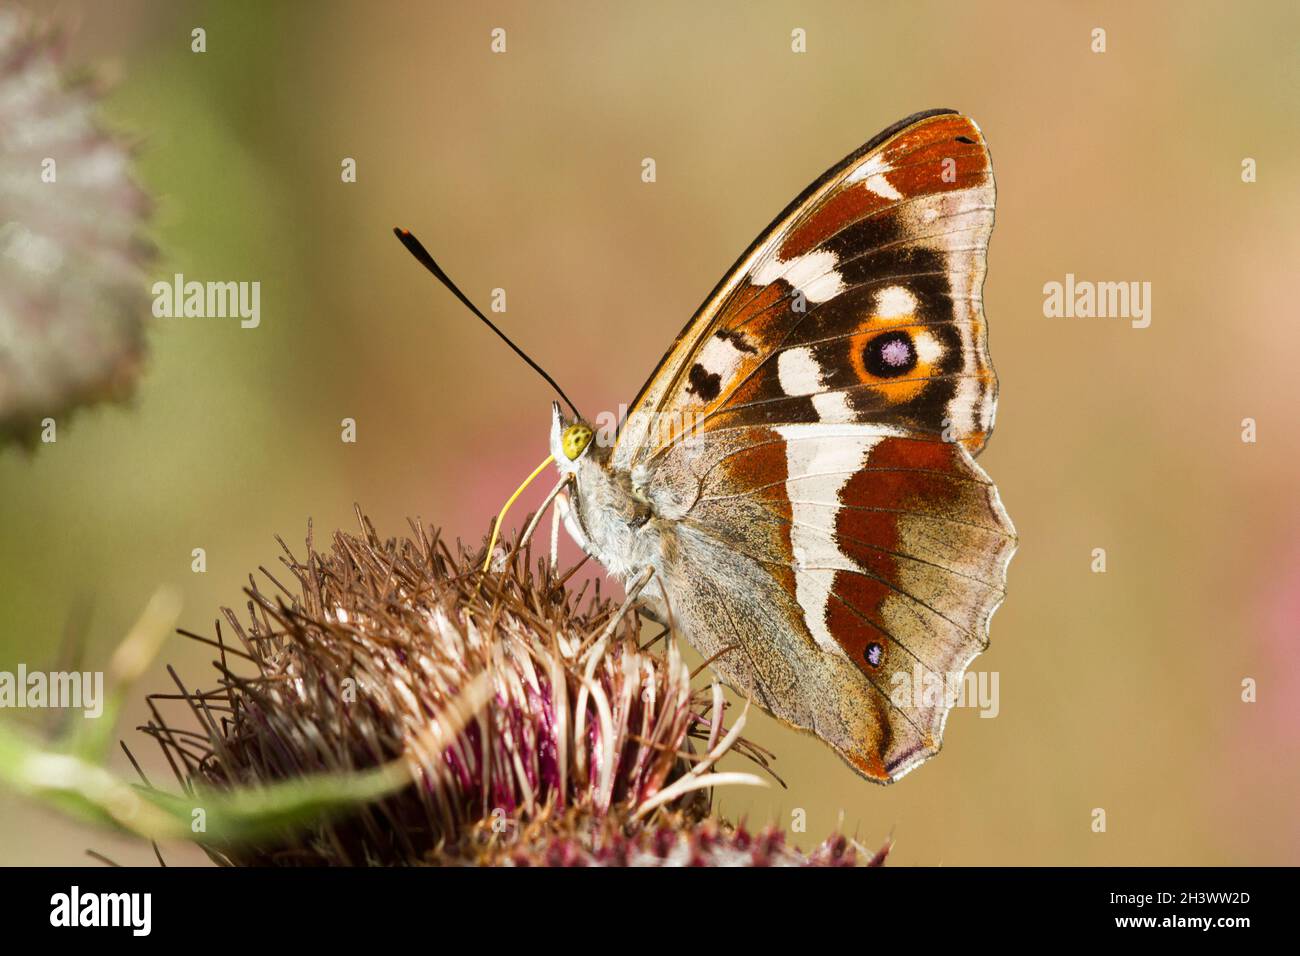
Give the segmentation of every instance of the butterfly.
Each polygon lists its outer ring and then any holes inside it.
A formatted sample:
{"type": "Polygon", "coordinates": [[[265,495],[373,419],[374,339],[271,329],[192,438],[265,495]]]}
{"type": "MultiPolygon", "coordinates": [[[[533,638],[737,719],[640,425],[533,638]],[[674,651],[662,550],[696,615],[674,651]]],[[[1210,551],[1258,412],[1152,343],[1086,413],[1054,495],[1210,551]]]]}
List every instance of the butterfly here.
{"type": "Polygon", "coordinates": [[[988,622],[1002,599],[1016,534],[993,483],[975,461],[993,429],[997,393],[981,299],[996,195],[989,154],[975,121],[950,109],[917,113],[884,130],[813,183],[752,243],[686,326],[635,399],[610,448],[585,422],[569,422],[554,404],[550,447],[560,473],[571,480],[562,510],[568,534],[626,586],[640,585],[638,599],[651,617],[677,627],[722,680],[775,716],[826,741],[860,774],[881,784],[896,780],[940,750],[949,699],[897,691],[920,677],[957,680],[988,643],[988,622]]]}
{"type": "MultiPolygon", "coordinates": [[[[554,461],[568,493],[553,492],[558,513],[572,538],[618,580],[647,615],[681,632],[725,683],[773,715],[826,741],[860,774],[880,784],[895,781],[939,751],[952,695],[973,659],[987,646],[989,620],[1001,602],[1017,537],[995,487],[975,460],[993,429],[998,384],[988,354],[981,292],[996,197],[989,153],[976,122],[952,110],[930,110],[896,122],[824,174],[787,207],[741,256],[679,335],[631,406],[612,442],[599,440],[591,424],[552,407],[549,462],[554,461]]],[[[397,236],[451,291],[569,401],[558,385],[465,297],[406,229],[397,236]]]]}

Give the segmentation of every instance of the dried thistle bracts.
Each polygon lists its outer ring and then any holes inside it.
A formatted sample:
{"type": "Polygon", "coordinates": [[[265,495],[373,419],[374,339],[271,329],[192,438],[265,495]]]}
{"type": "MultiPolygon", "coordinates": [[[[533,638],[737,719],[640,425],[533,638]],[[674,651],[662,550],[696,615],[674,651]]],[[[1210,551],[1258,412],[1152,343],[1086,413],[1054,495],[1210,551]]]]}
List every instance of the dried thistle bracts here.
{"type": "Polygon", "coordinates": [[[739,736],[743,718],[726,728],[720,687],[695,690],[672,635],[656,651],[639,647],[640,620],[604,599],[570,595],[544,564],[532,573],[526,553],[485,574],[464,548],[455,553],[431,531],[414,524],[409,538],[381,540],[363,517],[361,534],[335,534],[329,552],[317,552],[309,534],[306,557],[299,561],[286,546],[283,561],[296,589],[263,568],[264,584],[251,581],[246,619],[226,611],[226,629],[217,628],[219,686],[201,693],[182,692],[206,731],[202,740],[164,721],[159,706],[146,730],[159,740],[185,786],[229,788],[370,768],[398,759],[406,761],[413,784],[350,815],[253,853],[234,847],[208,847],[225,862],[427,862],[476,827],[570,819],[576,814],[634,830],[664,811],[695,822],[707,815],[712,784],[761,782],[754,774],[715,771],[716,760],[734,750],[766,765],[765,753],[739,736]]]}

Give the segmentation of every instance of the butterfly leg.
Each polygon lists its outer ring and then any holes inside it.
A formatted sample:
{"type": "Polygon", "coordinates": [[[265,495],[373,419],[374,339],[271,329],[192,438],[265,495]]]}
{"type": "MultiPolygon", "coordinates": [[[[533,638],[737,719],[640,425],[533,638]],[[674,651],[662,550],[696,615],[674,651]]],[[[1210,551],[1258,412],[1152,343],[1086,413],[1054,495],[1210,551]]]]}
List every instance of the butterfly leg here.
{"type": "MultiPolygon", "coordinates": [[[[571,482],[573,476],[565,475],[548,494],[527,525],[512,554],[520,552],[533,535],[547,509],[561,497],[563,489],[571,482]]],[[[554,550],[556,546],[552,545],[552,567],[555,566],[554,550]]]]}
{"type": "Polygon", "coordinates": [[[598,655],[598,649],[602,649],[629,611],[635,604],[638,596],[654,576],[655,571],[652,566],[647,566],[638,573],[627,587],[625,600],[595,641],[590,646],[590,651],[586,645],[579,649],[581,653],[592,653],[598,655]]]}
{"type": "Polygon", "coordinates": [[[551,515],[550,549],[549,556],[549,569],[553,574],[558,567],[559,530],[561,522],[561,510],[567,508],[567,497],[562,493],[557,496],[555,506],[552,510],[551,515]]]}

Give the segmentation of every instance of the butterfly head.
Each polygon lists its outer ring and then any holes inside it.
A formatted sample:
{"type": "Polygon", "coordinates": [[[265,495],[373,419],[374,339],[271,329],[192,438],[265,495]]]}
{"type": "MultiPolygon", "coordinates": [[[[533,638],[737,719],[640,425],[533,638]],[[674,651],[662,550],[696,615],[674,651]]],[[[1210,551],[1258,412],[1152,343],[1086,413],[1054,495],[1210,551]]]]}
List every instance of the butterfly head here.
{"type": "Polygon", "coordinates": [[[550,439],[550,448],[558,470],[563,474],[576,473],[580,461],[585,457],[593,444],[594,432],[590,425],[581,420],[567,421],[562,414],[558,403],[552,403],[552,423],[550,439]]]}

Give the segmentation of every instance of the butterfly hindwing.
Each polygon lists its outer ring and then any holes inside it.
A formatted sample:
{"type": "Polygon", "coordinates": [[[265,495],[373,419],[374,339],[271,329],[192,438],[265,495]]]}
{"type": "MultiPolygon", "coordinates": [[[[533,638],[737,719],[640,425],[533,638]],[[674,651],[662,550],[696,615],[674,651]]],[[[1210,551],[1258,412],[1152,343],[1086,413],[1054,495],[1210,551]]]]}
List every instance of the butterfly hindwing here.
{"type": "Polygon", "coordinates": [[[750,693],[775,715],[821,735],[863,774],[882,782],[896,778],[939,748],[948,705],[935,699],[935,689],[959,681],[971,659],[986,647],[988,621],[1002,599],[1006,567],[1014,547],[1014,534],[992,483],[961,445],[900,436],[888,427],[818,423],[706,433],[677,444],[663,460],[674,481],[655,484],[651,498],[656,510],[673,517],[672,549],[683,572],[671,590],[679,604],[693,605],[716,593],[734,597],[728,616],[686,624],[691,639],[717,642],[697,649],[711,657],[733,641],[740,646],[718,657],[713,667],[742,692],[750,693]],[[744,613],[736,599],[756,593],[763,597],[744,613]],[[798,686],[784,693],[782,683],[791,671],[800,675],[798,686]]]}

